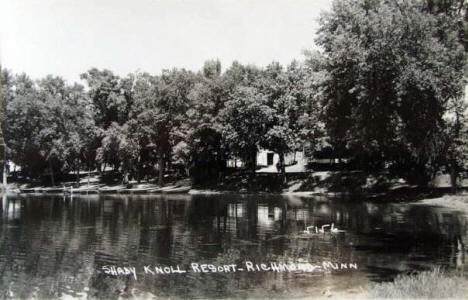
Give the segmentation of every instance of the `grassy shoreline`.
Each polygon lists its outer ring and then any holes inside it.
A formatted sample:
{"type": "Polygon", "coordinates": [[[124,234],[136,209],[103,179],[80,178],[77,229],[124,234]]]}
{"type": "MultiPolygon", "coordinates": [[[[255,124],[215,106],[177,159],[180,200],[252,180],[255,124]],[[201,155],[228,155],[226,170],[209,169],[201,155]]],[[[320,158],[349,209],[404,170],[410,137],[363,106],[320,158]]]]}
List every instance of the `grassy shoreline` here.
{"type": "Polygon", "coordinates": [[[393,280],[395,281],[376,284],[369,290],[369,298],[380,299],[388,298],[393,299],[439,299],[443,298],[458,299],[466,298],[468,294],[468,281],[466,277],[453,271],[448,271],[437,268],[417,273],[412,275],[399,275],[393,280]]]}
{"type": "Polygon", "coordinates": [[[342,291],[332,292],[327,295],[312,299],[466,299],[468,292],[468,278],[454,270],[444,270],[438,267],[436,267],[431,270],[419,272],[413,274],[399,275],[391,282],[374,283],[364,289],[349,291],[342,291]]]}

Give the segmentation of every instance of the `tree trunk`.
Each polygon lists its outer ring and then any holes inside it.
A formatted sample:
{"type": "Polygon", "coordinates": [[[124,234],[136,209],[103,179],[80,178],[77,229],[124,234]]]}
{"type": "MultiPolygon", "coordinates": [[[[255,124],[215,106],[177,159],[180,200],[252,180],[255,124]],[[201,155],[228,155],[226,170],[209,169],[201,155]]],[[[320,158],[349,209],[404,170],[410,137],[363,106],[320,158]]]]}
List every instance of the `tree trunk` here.
{"type": "Polygon", "coordinates": [[[90,166],[88,166],[87,182],[87,184],[89,190],[90,182],[90,166]]]}
{"type": "Polygon", "coordinates": [[[159,170],[158,183],[161,187],[163,184],[163,180],[165,164],[165,160],[163,155],[162,153],[159,157],[159,161],[158,164],[159,170]]]}
{"type": "Polygon", "coordinates": [[[122,181],[123,186],[124,185],[127,185],[129,181],[129,175],[127,171],[125,171],[122,181]]]}
{"type": "Polygon", "coordinates": [[[284,176],[285,174],[285,160],[284,153],[279,153],[280,170],[282,175],[284,176]]]}
{"type": "Polygon", "coordinates": [[[456,166],[457,165],[451,164],[450,169],[450,175],[451,185],[452,193],[456,193],[457,191],[458,186],[457,185],[458,174],[456,166]]]}
{"type": "Polygon", "coordinates": [[[141,177],[142,171],[141,173],[142,166],[141,159],[138,159],[138,161],[136,173],[136,174],[138,185],[141,181],[141,177]]]}
{"type": "Polygon", "coordinates": [[[4,157],[3,168],[3,173],[2,171],[3,177],[3,185],[4,189],[7,189],[7,178],[8,174],[7,170],[8,171],[6,159],[4,157]]]}
{"type": "Polygon", "coordinates": [[[252,167],[251,165],[253,175],[255,176],[256,172],[257,156],[257,151],[255,150],[253,150],[251,154],[252,156],[251,160],[252,164],[252,167]]]}
{"type": "Polygon", "coordinates": [[[76,172],[76,183],[79,184],[80,180],[80,174],[79,167],[77,167],[76,172]]]}
{"type": "Polygon", "coordinates": [[[50,174],[52,187],[53,186],[55,186],[55,183],[53,171],[52,165],[49,161],[50,174]]]}
{"type": "Polygon", "coordinates": [[[281,175],[283,179],[283,183],[287,182],[286,181],[285,163],[285,160],[284,153],[280,152],[282,153],[279,153],[279,159],[280,165],[281,175]]]}

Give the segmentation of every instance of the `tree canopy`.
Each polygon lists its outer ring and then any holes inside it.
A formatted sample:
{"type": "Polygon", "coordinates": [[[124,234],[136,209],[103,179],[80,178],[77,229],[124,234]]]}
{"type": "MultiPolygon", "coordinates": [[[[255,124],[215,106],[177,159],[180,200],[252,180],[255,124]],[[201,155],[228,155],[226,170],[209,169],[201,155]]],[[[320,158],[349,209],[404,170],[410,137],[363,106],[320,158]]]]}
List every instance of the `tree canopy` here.
{"type": "Polygon", "coordinates": [[[368,162],[382,163],[386,161],[395,164],[411,164],[426,168],[432,166],[441,153],[440,136],[447,124],[444,120],[444,115],[450,112],[451,103],[459,101],[462,97],[464,85],[465,53],[459,39],[456,25],[457,21],[445,14],[427,14],[419,2],[409,1],[345,1],[334,1],[331,11],[322,15],[317,43],[322,47],[325,61],[326,78],[323,82],[325,119],[328,132],[335,147],[345,147],[352,150],[356,156],[367,156],[368,162]]]}
{"type": "Polygon", "coordinates": [[[166,174],[189,175],[198,180],[221,177],[226,172],[228,159],[242,159],[246,171],[255,173],[257,152],[263,148],[279,154],[281,171],[285,172],[284,154],[304,149],[320,150],[327,143],[334,158],[349,158],[359,169],[386,170],[415,173],[426,182],[436,171],[446,168],[455,174],[464,169],[467,145],[467,132],[463,92],[465,81],[468,18],[466,1],[419,0],[334,0],[330,12],[325,12],[320,19],[316,42],[318,49],[305,51],[305,60],[283,65],[273,62],[264,67],[234,62],[224,70],[219,60],[208,60],[198,72],[181,69],[162,70],[160,74],[132,73],[122,77],[109,70],[92,68],[80,76],[87,86],[67,83],[64,79],[50,75],[34,81],[25,74],[14,74],[8,70],[2,70],[2,90],[4,119],[3,132],[8,148],[8,158],[21,168],[23,174],[32,178],[48,175],[53,183],[55,174],[76,172],[78,181],[80,170],[112,168],[113,174],[125,181],[156,177],[161,185],[166,174]]]}

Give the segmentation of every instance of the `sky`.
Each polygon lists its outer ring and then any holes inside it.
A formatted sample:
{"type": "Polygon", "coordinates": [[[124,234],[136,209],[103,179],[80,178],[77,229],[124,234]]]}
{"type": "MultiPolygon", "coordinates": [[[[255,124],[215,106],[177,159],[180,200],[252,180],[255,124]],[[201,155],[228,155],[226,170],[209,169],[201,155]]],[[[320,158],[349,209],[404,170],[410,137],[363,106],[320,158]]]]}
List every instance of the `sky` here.
{"type": "Polygon", "coordinates": [[[35,80],[48,74],[61,76],[71,83],[79,80],[79,75],[92,67],[109,69],[122,76],[135,71],[159,74],[162,69],[177,67],[197,71],[207,59],[220,59],[224,70],[235,60],[245,64],[252,63],[262,67],[275,60],[285,65],[295,59],[302,59],[302,50],[314,48],[314,40],[320,13],[330,7],[332,0],[2,0],[0,11],[0,60],[2,67],[10,69],[16,73],[25,72],[35,80]]]}

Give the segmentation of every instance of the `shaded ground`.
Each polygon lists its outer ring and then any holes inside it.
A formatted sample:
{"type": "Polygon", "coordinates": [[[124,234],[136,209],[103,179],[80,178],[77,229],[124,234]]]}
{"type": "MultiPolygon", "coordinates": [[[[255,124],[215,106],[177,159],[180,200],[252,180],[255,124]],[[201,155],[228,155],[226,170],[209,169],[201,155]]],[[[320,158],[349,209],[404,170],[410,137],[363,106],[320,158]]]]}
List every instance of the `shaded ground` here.
{"type": "MultiPolygon", "coordinates": [[[[330,171],[308,172],[289,172],[284,175],[274,172],[258,172],[254,174],[243,171],[235,171],[230,174],[195,184],[188,178],[183,179],[167,176],[163,186],[184,187],[192,187],[195,193],[220,192],[253,193],[274,193],[291,194],[337,196],[360,200],[365,199],[374,199],[378,201],[411,201],[429,198],[440,197],[445,193],[451,192],[446,178],[438,179],[434,187],[420,187],[408,184],[403,178],[387,173],[372,173],[364,171],[330,171]]],[[[57,183],[55,187],[47,187],[43,184],[17,181],[10,185],[10,189],[43,189],[43,193],[50,189],[68,189],[91,190],[95,191],[102,190],[109,192],[116,189],[126,189],[130,192],[149,193],[160,187],[155,180],[137,182],[132,180],[127,184],[122,184],[120,180],[110,180],[112,174],[107,172],[101,176],[96,172],[81,175],[79,185],[74,177],[57,183]]]]}
{"type": "Polygon", "coordinates": [[[246,173],[235,173],[217,180],[194,185],[197,190],[207,190],[224,191],[246,193],[273,193],[334,196],[362,199],[375,199],[379,201],[411,201],[428,198],[439,197],[450,191],[450,187],[420,187],[406,183],[402,178],[384,173],[371,173],[363,171],[323,171],[319,172],[308,172],[286,173],[284,176],[278,173],[256,173],[255,175],[246,173]]]}

